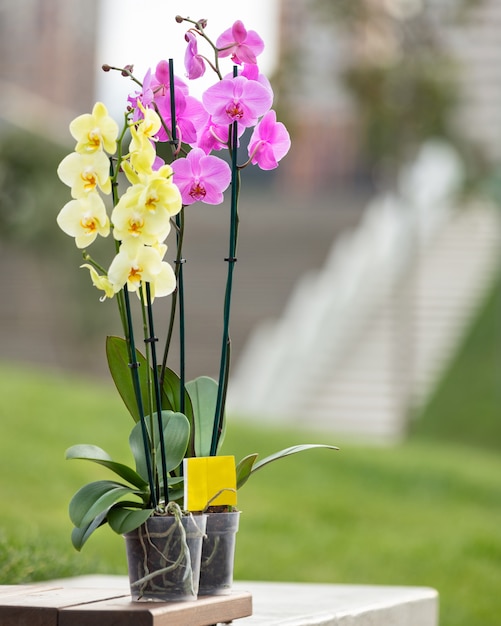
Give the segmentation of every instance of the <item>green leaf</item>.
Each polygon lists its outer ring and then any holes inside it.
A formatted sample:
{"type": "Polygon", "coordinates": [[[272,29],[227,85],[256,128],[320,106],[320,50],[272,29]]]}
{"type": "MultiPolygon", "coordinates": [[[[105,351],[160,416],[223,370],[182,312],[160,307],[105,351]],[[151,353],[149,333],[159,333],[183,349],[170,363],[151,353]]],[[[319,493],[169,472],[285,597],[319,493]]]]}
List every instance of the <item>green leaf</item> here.
{"type": "Polygon", "coordinates": [[[322,448],[334,450],[338,450],[339,448],[335,446],[324,444],[301,444],[284,449],[269,456],[256,463],[257,454],[250,455],[244,458],[237,466],[237,488],[241,487],[253,473],[265,466],[275,461],[300,452],[317,448],[322,448]],[[238,469],[242,465],[241,470],[238,469]],[[240,473],[240,480],[239,477],[239,471],[240,473]]]}
{"type": "Polygon", "coordinates": [[[236,471],[236,479],[237,489],[241,487],[247,481],[251,474],[253,466],[256,461],[258,454],[254,453],[245,457],[237,464],[236,471]]]}
{"type": "Polygon", "coordinates": [[[104,480],[90,483],[81,488],[73,497],[69,506],[69,512],[70,518],[73,524],[78,527],[87,525],[98,515],[107,510],[121,498],[127,495],[136,493],[134,489],[128,486],[112,481],[104,480]]]}
{"type": "Polygon", "coordinates": [[[113,461],[109,455],[104,450],[97,446],[88,444],[79,444],[71,447],[66,451],[66,459],[77,459],[88,460],[104,466],[117,474],[117,475],[126,480],[139,489],[144,489],[148,487],[148,483],[136,472],[131,468],[123,464],[113,461]]]}
{"type": "Polygon", "coordinates": [[[124,534],[136,529],[148,519],[153,513],[155,509],[147,509],[133,510],[119,506],[112,507],[108,513],[107,519],[110,526],[117,534],[124,534]]]}
{"type": "MultiPolygon", "coordinates": [[[[109,369],[118,391],[124,403],[135,421],[138,422],[140,418],[130,365],[130,360],[128,348],[126,340],[120,337],[112,336],[108,336],[106,340],[106,351],[109,369]]],[[[144,356],[138,351],[136,351],[136,359],[140,366],[137,370],[139,376],[141,395],[144,403],[145,399],[148,398],[148,374],[149,366],[144,356]]]]}
{"type": "Polygon", "coordinates": [[[187,383],[186,388],[191,399],[193,410],[194,447],[195,457],[210,456],[215,416],[218,388],[218,383],[210,377],[202,376],[194,380],[187,383]]]}
{"type": "Polygon", "coordinates": [[[73,528],[71,536],[72,544],[76,550],[80,551],[82,547],[90,536],[95,530],[106,522],[107,511],[103,511],[100,515],[96,516],[92,521],[85,525],[78,527],[73,528]]]}
{"type": "MultiPolygon", "coordinates": [[[[182,413],[181,408],[181,382],[180,378],[174,371],[169,368],[165,368],[162,389],[162,409],[182,413]]],[[[191,431],[191,435],[189,445],[189,455],[192,456],[195,454],[193,441],[194,433],[193,422],[194,424],[194,417],[192,403],[190,395],[185,387],[184,400],[184,414],[188,419],[191,431]]]]}
{"type": "MultiPolygon", "coordinates": [[[[175,470],[181,464],[187,449],[190,437],[190,425],[186,416],[181,413],[169,411],[162,411],[162,421],[166,452],[167,472],[175,470]]],[[[145,451],[141,424],[139,423],[134,426],[131,432],[129,439],[130,446],[135,460],[137,473],[147,481],[147,469],[145,451]]],[[[154,416],[153,423],[153,435],[155,443],[155,453],[157,461],[157,471],[161,474],[162,470],[161,451],[158,428],[158,421],[156,416],[154,416]]],[[[149,424],[150,420],[148,416],[146,420],[148,433],[151,441],[151,434],[149,424]]]]}

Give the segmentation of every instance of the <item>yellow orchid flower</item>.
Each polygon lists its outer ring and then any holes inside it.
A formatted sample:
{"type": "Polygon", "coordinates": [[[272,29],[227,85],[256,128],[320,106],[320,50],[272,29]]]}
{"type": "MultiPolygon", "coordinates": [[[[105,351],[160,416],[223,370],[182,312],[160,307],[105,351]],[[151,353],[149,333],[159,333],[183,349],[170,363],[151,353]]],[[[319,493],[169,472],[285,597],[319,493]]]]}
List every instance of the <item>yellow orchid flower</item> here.
{"type": "Polygon", "coordinates": [[[172,181],[170,166],[163,166],[160,170],[149,175],[139,174],[137,180],[141,181],[130,186],[120,199],[114,209],[111,217],[114,227],[114,237],[119,241],[126,241],[130,239],[140,240],[142,244],[151,245],[164,241],[170,231],[170,217],[175,215],[181,210],[182,204],[180,191],[172,181]]]}
{"type": "Polygon", "coordinates": [[[149,246],[139,246],[122,244],[118,253],[113,260],[108,271],[108,277],[116,293],[126,285],[129,291],[138,293],[143,283],[150,283],[152,298],[164,296],[173,292],[176,287],[176,279],[173,269],[167,262],[163,261],[156,249],[149,246]]]}
{"type": "Polygon", "coordinates": [[[110,166],[108,158],[104,152],[99,151],[91,154],[85,154],[74,152],[66,156],[61,162],[57,170],[57,174],[62,182],[71,187],[71,193],[73,198],[80,198],[85,196],[90,192],[95,191],[98,186],[105,195],[111,193],[111,182],[109,174],[110,166]]]}
{"type": "Polygon", "coordinates": [[[103,201],[97,192],[90,192],[87,196],[69,201],[61,210],[57,217],[57,222],[60,228],[67,234],[75,238],[75,242],[78,248],[84,248],[93,243],[98,234],[102,236],[108,236],[110,229],[110,224],[103,201]]]}
{"type": "Polygon", "coordinates": [[[130,164],[136,172],[148,175],[152,172],[152,168],[156,157],[156,151],[154,146],[148,136],[138,131],[136,127],[132,126],[130,128],[132,138],[129,147],[129,158],[130,164]]]}
{"type": "Polygon", "coordinates": [[[161,119],[157,112],[153,109],[145,108],[138,99],[138,105],[143,114],[143,119],[135,123],[138,132],[149,138],[153,138],[159,131],[161,126],[161,119]]]}
{"type": "Polygon", "coordinates": [[[77,141],[76,152],[85,153],[92,153],[103,149],[109,154],[114,154],[116,150],[116,142],[118,135],[118,125],[108,113],[106,106],[102,102],[97,102],[94,106],[91,114],[83,114],[74,119],[70,124],[70,131],[72,135],[77,141]]]}
{"type": "Polygon", "coordinates": [[[112,214],[112,219],[114,228],[113,233],[115,239],[119,241],[137,240],[146,245],[152,245],[164,241],[170,231],[170,213],[161,205],[154,206],[150,201],[152,194],[147,193],[148,189],[142,184],[130,186],[115,207],[112,214]]]}
{"type": "Polygon", "coordinates": [[[97,270],[93,266],[89,264],[84,264],[79,267],[89,269],[91,279],[94,286],[100,290],[104,291],[104,295],[100,300],[102,301],[107,298],[112,298],[115,294],[113,286],[107,276],[98,274],[97,270]]]}
{"type": "Polygon", "coordinates": [[[176,215],[182,209],[182,201],[180,192],[177,186],[172,183],[172,178],[163,176],[160,171],[154,172],[149,176],[142,193],[140,202],[148,211],[153,212],[163,208],[170,216],[176,215]]]}

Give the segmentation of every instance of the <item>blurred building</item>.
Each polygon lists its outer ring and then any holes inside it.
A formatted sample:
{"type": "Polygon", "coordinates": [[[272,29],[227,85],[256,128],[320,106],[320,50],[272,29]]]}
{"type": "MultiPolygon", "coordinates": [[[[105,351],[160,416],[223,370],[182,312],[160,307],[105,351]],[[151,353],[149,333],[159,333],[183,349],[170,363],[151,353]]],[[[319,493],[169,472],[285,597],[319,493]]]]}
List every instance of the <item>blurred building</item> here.
{"type": "Polygon", "coordinates": [[[291,184],[303,189],[316,189],[320,186],[360,178],[365,166],[362,143],[369,139],[363,121],[372,111],[375,121],[369,132],[387,135],[380,140],[391,145],[391,134],[398,143],[424,135],[427,124],[432,132],[438,110],[443,107],[449,134],[454,133],[480,146],[488,158],[496,160],[501,157],[501,76],[499,69],[501,62],[501,3],[497,0],[483,0],[473,3],[462,0],[361,0],[333,3],[328,0],[288,0],[282,2],[280,42],[281,60],[277,78],[281,107],[294,134],[295,148],[282,168],[291,184]],[[402,69],[403,81],[413,72],[420,71],[430,82],[415,93],[405,85],[399,92],[395,80],[398,68],[402,69]],[[379,85],[370,84],[377,70],[381,72],[379,85]],[[415,59],[420,52],[425,57],[426,68],[415,59]],[[387,112],[393,124],[385,128],[387,112]],[[346,80],[347,72],[352,72],[350,87],[346,80]],[[353,70],[357,70],[358,83],[354,83],[353,70]],[[398,126],[398,114],[403,122],[398,126]]]}
{"type": "Polygon", "coordinates": [[[61,116],[69,121],[75,113],[90,108],[94,99],[94,79],[95,69],[93,61],[95,53],[98,0],[3,0],[0,6],[0,89],[2,103],[0,117],[16,125],[44,133],[66,134],[66,123],[61,124],[61,116]]]}

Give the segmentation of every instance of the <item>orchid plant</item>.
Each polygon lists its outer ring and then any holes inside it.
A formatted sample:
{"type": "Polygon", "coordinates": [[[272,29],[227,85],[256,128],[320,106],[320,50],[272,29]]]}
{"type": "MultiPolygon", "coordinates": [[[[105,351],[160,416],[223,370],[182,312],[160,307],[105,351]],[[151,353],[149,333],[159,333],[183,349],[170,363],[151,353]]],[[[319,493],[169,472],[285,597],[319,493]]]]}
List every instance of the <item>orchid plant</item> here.
{"type": "MultiPolygon", "coordinates": [[[[164,512],[181,501],[183,482],[181,464],[184,457],[217,455],[222,442],[229,369],[229,325],[233,274],[236,256],[240,171],[252,163],[264,170],[273,170],[290,149],[289,134],[272,109],[273,93],[270,83],[259,69],[257,59],[265,47],[261,37],[238,21],[213,42],[206,33],[207,20],[195,21],[178,16],[175,21],[188,24],[184,64],[188,80],[198,79],[209,69],[217,78],[199,100],[190,95],[188,84],[174,73],[173,60],[162,60],[140,80],[134,75],[132,66],[121,68],[103,66],[104,71],[117,70],[133,81],[135,90],[128,97],[121,127],[112,119],[103,103],[97,102],[90,114],[81,115],[70,123],[70,133],[76,141],[75,150],[61,161],[57,175],[71,190],[72,198],[60,211],[56,222],[83,252],[83,267],[89,271],[92,283],[101,293],[101,300],[116,299],[125,337],[107,337],[106,350],[110,371],[121,396],[135,422],[129,440],[135,463],[135,469],[114,461],[103,449],[92,445],[75,445],[66,452],[67,459],[86,459],[109,468],[122,480],[95,481],[78,490],[70,504],[70,516],[75,526],[72,537],[74,546],[79,550],[94,530],[106,521],[119,534],[139,527],[151,515],[164,512]],[[185,382],[183,267],[184,212],[192,203],[220,204],[229,188],[231,193],[228,263],[219,381],[204,377],[185,382]],[[169,326],[162,357],[157,351],[153,314],[154,300],[171,295],[169,326]],[[97,238],[112,235],[114,256],[106,266],[88,251],[97,238]],[[179,315],[180,349],[179,374],[166,365],[177,311],[179,315]],[[130,294],[136,294],[143,321],[144,355],[136,347],[130,294]],[[242,164],[237,163],[241,140],[246,129],[253,129],[247,147],[247,160],[242,164]],[[169,235],[175,239],[174,267],[165,259],[169,235]],[[171,148],[167,164],[158,152],[161,143],[171,148]],[[229,58],[234,68],[224,75],[219,61],[229,58]],[[212,59],[198,51],[199,41],[208,46],[212,59]],[[229,154],[228,161],[214,153],[229,154]]],[[[257,463],[257,453],[244,458],[237,466],[237,486],[242,486],[253,472],[272,461],[316,445],[290,447],[257,463]]]]}

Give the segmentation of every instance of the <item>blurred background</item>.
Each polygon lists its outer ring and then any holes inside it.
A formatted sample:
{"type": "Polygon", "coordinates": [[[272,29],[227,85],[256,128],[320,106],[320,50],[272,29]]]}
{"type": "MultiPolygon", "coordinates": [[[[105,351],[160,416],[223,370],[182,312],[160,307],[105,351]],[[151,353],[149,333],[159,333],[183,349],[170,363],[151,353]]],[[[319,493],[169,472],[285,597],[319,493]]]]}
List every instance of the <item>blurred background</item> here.
{"type": "MultiPolygon", "coordinates": [[[[101,303],[85,272],[79,272],[80,253],[54,222],[70,193],[55,175],[58,163],[74,147],[67,126],[75,116],[90,111],[97,98],[115,111],[116,99],[132,89],[129,79],[99,70],[103,64],[135,64],[139,78],[160,59],[174,56],[178,75],[183,76],[184,26],[174,22],[175,14],[209,19],[208,32],[215,37],[239,18],[268,42],[262,66],[272,81],[278,117],[288,125],[293,148],[275,172],[242,171],[240,230],[231,325],[233,371],[227,409],[237,424],[228,441],[239,451],[246,439],[264,448],[304,431],[313,437],[343,442],[349,447],[341,463],[302,466],[295,485],[303,497],[317,481],[320,492],[309,502],[319,504],[325,525],[318,554],[320,561],[330,540],[340,560],[315,571],[293,569],[282,553],[281,569],[252,570],[253,541],[243,539],[238,576],[283,578],[292,571],[294,579],[436,585],[445,596],[446,624],[494,623],[495,593],[479,600],[480,586],[500,584],[501,542],[499,536],[501,475],[499,286],[501,115],[501,6],[497,0],[257,0],[243,7],[222,1],[207,11],[203,2],[88,0],[0,0],[0,369],[1,373],[0,416],[10,433],[3,441],[3,496],[14,512],[17,494],[7,474],[27,469],[28,497],[40,505],[38,523],[32,519],[26,528],[54,527],[54,509],[64,516],[69,486],[54,479],[50,512],[37,499],[48,486],[35,477],[47,452],[25,445],[31,436],[48,436],[63,447],[78,441],[78,433],[93,441],[97,422],[104,442],[113,447],[115,421],[102,410],[119,411],[106,394],[111,385],[105,362],[104,335],[121,332],[113,301],[101,303]],[[323,470],[341,479],[336,498],[327,498],[323,470]],[[454,604],[455,593],[475,586],[464,612],[454,604]],[[465,523],[442,552],[439,548],[458,517],[465,523]],[[95,416],[86,430],[80,415],[94,399],[95,416]],[[399,543],[400,514],[412,528],[399,543]],[[340,528],[355,532],[349,546],[340,528]],[[392,564],[395,570],[378,570],[381,560],[392,564]],[[367,490],[381,497],[372,503],[367,490]]],[[[229,207],[190,206],[185,243],[188,376],[218,375],[229,207]]],[[[273,520],[276,502],[261,482],[259,491],[245,496],[263,506],[261,517],[248,515],[254,537],[278,540],[273,520]]],[[[163,332],[169,312],[168,303],[157,308],[157,331],[163,332]]],[[[119,569],[114,560],[104,563],[84,563],[91,571],[119,569]]],[[[14,515],[6,505],[0,519],[8,536],[14,515]]],[[[21,563],[17,576],[24,580],[37,568],[21,563]]],[[[288,485],[290,474],[274,474],[281,485],[288,485]]],[[[73,485],[85,475],[71,468],[73,485]]]]}

